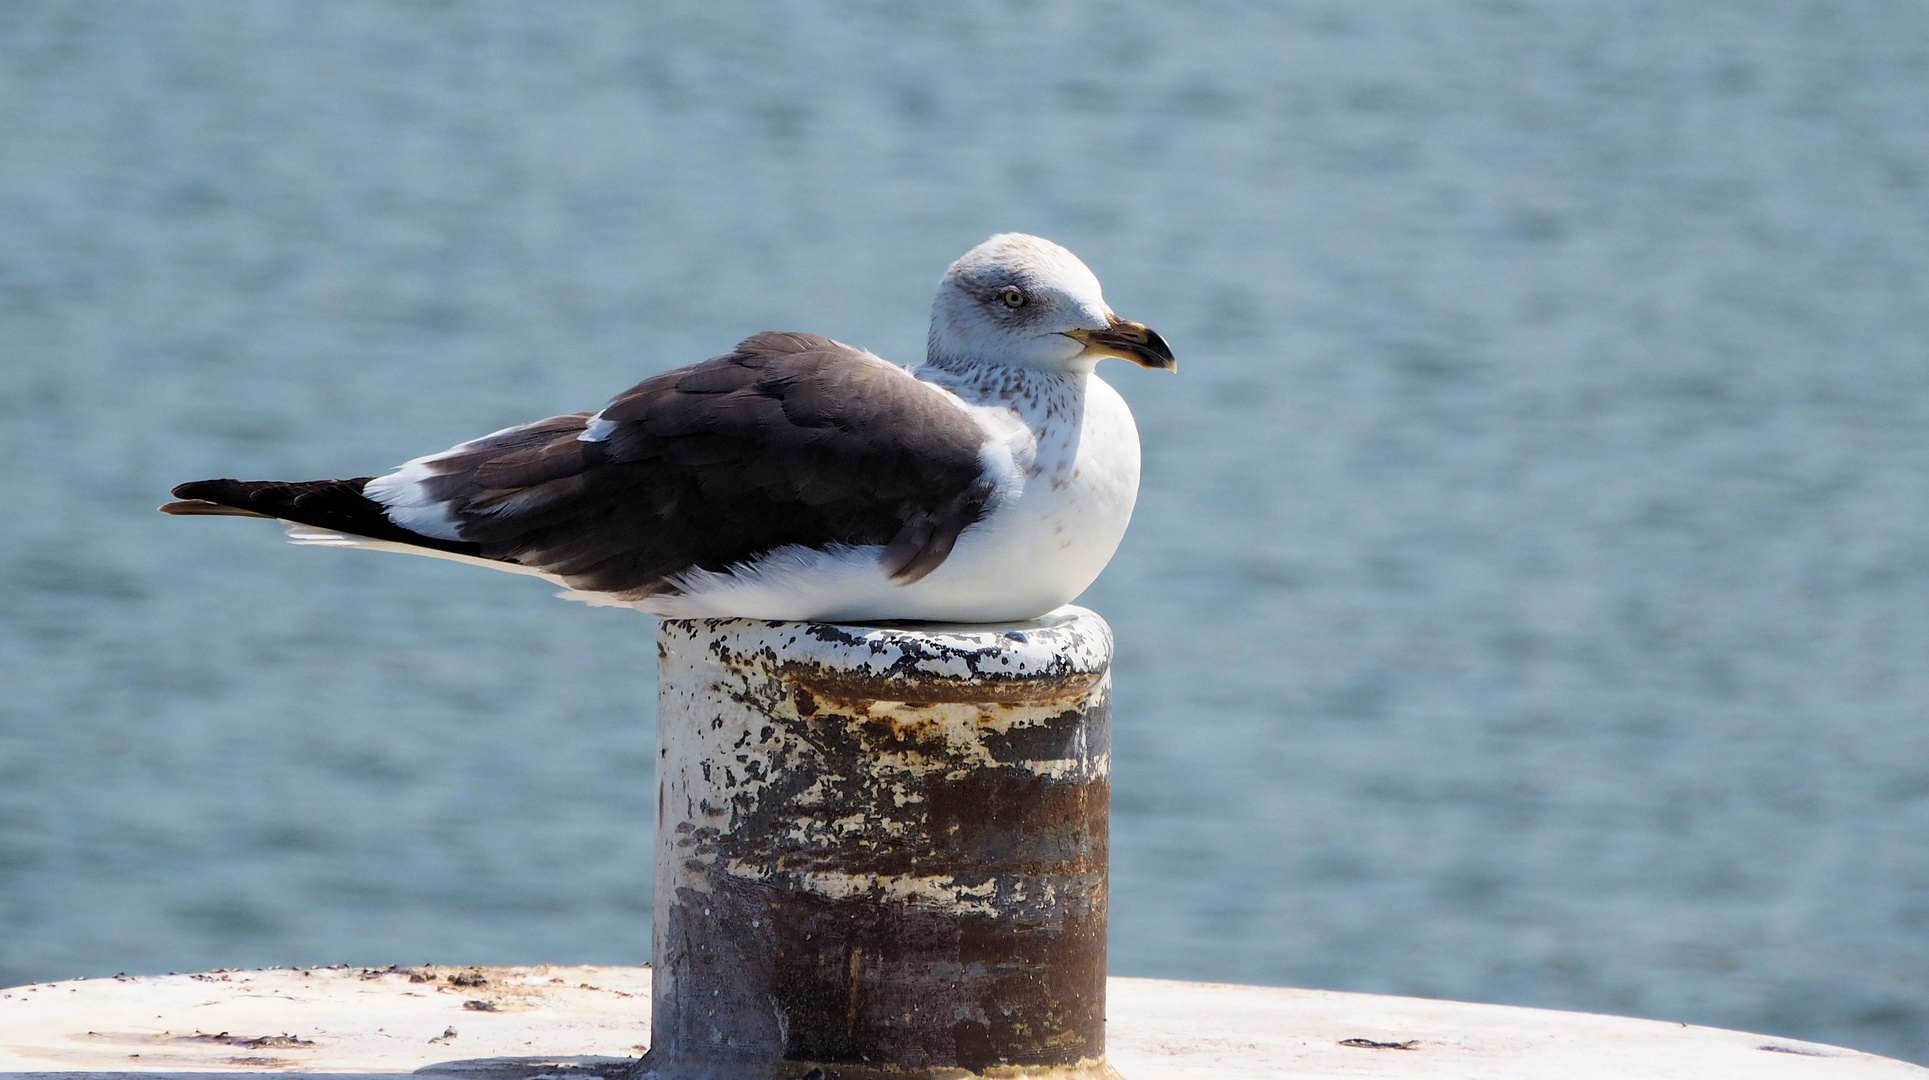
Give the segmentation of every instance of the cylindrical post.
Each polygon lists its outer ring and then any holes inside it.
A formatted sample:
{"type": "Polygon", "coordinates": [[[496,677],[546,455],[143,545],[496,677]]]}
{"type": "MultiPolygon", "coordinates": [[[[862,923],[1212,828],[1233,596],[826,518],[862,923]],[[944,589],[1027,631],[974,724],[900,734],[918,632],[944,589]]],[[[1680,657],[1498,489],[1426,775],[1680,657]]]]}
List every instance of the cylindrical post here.
{"type": "Polygon", "coordinates": [[[665,620],[661,625],[652,1043],[642,1071],[663,1080],[869,1080],[880,1077],[1046,1076],[1115,1077],[1103,1060],[1111,633],[1099,616],[1071,606],[1030,624],[894,627],[733,620],[665,620]]]}

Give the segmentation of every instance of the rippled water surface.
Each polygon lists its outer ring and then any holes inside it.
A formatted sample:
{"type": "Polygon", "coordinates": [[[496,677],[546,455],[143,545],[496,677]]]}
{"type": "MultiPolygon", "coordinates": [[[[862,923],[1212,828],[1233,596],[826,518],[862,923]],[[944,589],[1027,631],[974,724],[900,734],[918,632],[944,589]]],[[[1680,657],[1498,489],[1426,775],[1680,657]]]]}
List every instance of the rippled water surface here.
{"type": "Polygon", "coordinates": [[[647,958],[654,630],[645,617],[555,602],[541,583],[427,560],[286,547],[266,524],[156,516],[168,485],[201,476],[358,476],[514,421],[591,407],[647,373],[709,356],[760,328],[810,329],[912,360],[944,264],[993,230],[1051,235],[1093,265],[1118,311],[1161,329],[1182,357],[1179,377],[1107,367],[1138,415],[1148,455],[1138,518],[1116,562],[1085,599],[1119,634],[1113,970],[1624,1012],[1822,1039],[1929,1062],[1929,23],[1919,3],[1405,2],[1372,4],[784,3],[750,14],[728,4],[6,4],[0,15],[0,984],[83,974],[325,962],[640,962],[647,958]]]}

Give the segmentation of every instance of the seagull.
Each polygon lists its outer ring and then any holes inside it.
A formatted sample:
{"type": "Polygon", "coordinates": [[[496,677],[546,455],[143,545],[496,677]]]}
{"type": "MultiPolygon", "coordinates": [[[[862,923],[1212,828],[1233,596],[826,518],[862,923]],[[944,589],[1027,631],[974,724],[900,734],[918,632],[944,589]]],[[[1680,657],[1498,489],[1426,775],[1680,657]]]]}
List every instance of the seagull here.
{"type": "Polygon", "coordinates": [[[1174,354],[1157,332],[1113,314],[1093,273],[1067,249],[1035,236],[1009,232],[991,237],[951,264],[938,285],[923,365],[908,370],[863,350],[806,332],[760,332],[719,357],[649,377],[596,411],[553,417],[509,428],[409,462],[384,476],[290,482],[213,479],[179,485],[164,514],[279,518],[295,543],[425,554],[543,577],[564,587],[563,596],[673,618],[987,623],[1029,621],[1071,601],[1095,579],[1116,551],[1132,513],[1140,474],[1139,436],[1125,400],[1093,372],[1100,357],[1119,357],[1150,369],[1175,370],[1174,354]]]}

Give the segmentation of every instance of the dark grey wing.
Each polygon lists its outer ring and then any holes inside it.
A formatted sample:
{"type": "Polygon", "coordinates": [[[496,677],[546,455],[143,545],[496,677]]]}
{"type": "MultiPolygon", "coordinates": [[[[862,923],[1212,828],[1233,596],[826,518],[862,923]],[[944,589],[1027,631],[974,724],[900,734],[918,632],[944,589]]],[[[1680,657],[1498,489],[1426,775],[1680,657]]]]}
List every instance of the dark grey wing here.
{"type": "Polygon", "coordinates": [[[647,379],[592,416],[561,417],[501,433],[426,462],[422,493],[448,513],[456,538],[485,558],[514,562],[558,575],[574,588],[636,598],[668,590],[675,575],[695,569],[722,571],[784,546],[881,545],[883,571],[902,584],[921,579],[944,561],[960,533],[982,516],[994,488],[981,474],[982,430],[953,400],[896,366],[829,339],[807,334],[765,333],[748,339],[727,355],[647,379]]]}

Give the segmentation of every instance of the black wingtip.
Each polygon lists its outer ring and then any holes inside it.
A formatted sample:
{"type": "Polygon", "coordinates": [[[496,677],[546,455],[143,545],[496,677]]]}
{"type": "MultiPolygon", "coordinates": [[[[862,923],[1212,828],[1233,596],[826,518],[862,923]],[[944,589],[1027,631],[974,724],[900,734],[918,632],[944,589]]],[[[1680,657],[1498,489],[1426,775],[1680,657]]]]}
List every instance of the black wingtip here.
{"type": "Polygon", "coordinates": [[[184,516],[230,516],[278,519],[354,536],[467,555],[481,554],[477,543],[424,536],[398,526],[388,519],[385,507],[360,494],[371,477],[306,481],[247,481],[231,479],[211,479],[180,484],[171,490],[178,499],[159,508],[165,514],[184,516]]]}
{"type": "Polygon", "coordinates": [[[183,483],[175,486],[169,492],[176,500],[198,501],[217,501],[209,496],[226,494],[237,481],[225,479],[213,479],[183,483]]]}
{"type": "Polygon", "coordinates": [[[162,513],[181,516],[213,516],[274,517],[236,504],[245,500],[245,492],[237,492],[241,482],[227,479],[212,479],[178,484],[169,492],[177,499],[158,508],[162,513]]]}

